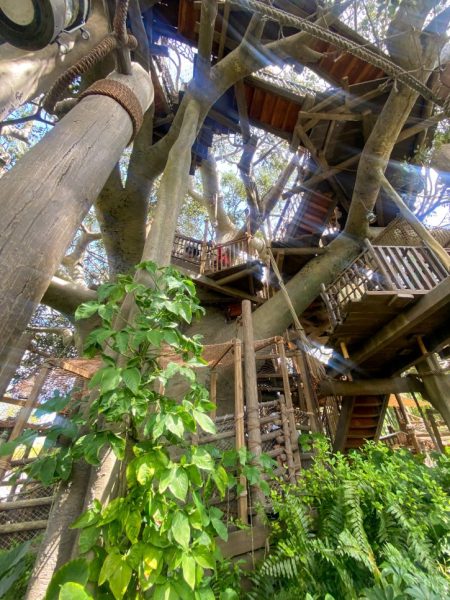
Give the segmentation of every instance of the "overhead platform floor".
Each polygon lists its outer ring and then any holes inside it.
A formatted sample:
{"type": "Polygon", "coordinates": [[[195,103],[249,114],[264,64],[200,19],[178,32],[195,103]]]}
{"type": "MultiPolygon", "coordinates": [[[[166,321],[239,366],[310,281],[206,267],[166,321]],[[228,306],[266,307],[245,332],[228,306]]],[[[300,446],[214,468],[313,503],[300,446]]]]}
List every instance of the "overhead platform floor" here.
{"type": "Polygon", "coordinates": [[[411,298],[391,292],[370,292],[358,302],[353,302],[347,307],[348,315],[344,322],[336,328],[330,340],[332,347],[339,349],[340,342],[345,342],[352,362],[357,364],[362,377],[388,376],[403,370],[424,356],[416,339],[420,336],[426,348],[430,351],[437,349],[450,339],[450,277],[448,277],[432,290],[420,296],[416,294],[411,298]]]}

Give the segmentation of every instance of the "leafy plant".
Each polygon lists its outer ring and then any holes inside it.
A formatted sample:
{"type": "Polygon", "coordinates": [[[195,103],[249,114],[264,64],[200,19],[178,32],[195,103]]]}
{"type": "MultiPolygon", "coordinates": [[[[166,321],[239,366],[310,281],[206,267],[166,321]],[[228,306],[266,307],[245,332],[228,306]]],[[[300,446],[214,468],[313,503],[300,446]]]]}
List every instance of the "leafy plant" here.
{"type": "Polygon", "coordinates": [[[286,599],[295,598],[364,598],[368,600],[383,600],[427,598],[433,599],[449,597],[450,515],[449,489],[450,457],[446,455],[435,456],[435,467],[427,467],[422,458],[405,451],[393,452],[383,445],[367,444],[363,451],[346,456],[330,454],[326,440],[315,442],[316,458],[313,468],[305,472],[298,486],[290,486],[273,495],[274,507],[280,517],[273,525],[274,550],[254,575],[254,588],[249,598],[274,597],[286,599]]]}
{"type": "Polygon", "coordinates": [[[0,551],[0,598],[7,600],[16,600],[23,597],[25,593],[28,579],[34,562],[35,557],[30,548],[31,542],[27,541],[16,546],[6,551],[0,551]]]}
{"type": "Polygon", "coordinates": [[[59,435],[63,434],[73,443],[53,448],[27,468],[32,476],[47,484],[70,477],[74,462],[81,459],[95,466],[100,464],[102,453],[110,451],[125,465],[124,493],[103,505],[98,500],[71,525],[80,531],[78,543],[80,557],[63,566],[55,575],[48,589],[46,600],[105,598],[213,600],[215,596],[212,587],[219,554],[216,545],[216,535],[226,540],[228,534],[223,512],[208,501],[214,496],[223,500],[229,489],[237,484],[239,474],[244,472],[252,484],[259,483],[246,451],[221,453],[211,447],[192,444],[192,436],[202,430],[210,434],[217,432],[208,413],[214,409],[205,386],[198,383],[194,369],[204,367],[200,338],[185,336],[179,323],[188,324],[203,312],[196,297],[194,285],[172,268],[159,269],[155,264],[146,262],[137,266],[147,280],[145,284],[124,275],[98,289],[98,301],[80,305],[76,314],[78,319],[99,315],[103,324],[87,338],[86,352],[88,356],[102,355],[103,365],[90,380],[91,400],[59,435]],[[174,380],[182,378],[186,391],[182,399],[177,401],[166,392],[174,380]],[[132,297],[134,307],[131,317],[124,319],[121,307],[126,296],[132,297]]]}

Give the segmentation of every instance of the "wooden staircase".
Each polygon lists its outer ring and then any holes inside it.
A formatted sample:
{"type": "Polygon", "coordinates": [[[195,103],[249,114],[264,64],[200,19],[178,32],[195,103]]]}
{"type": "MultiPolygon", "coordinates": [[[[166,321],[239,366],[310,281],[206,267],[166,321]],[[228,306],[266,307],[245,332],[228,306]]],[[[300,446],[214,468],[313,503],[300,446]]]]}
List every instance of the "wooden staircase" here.
{"type": "Polygon", "coordinates": [[[360,448],[366,441],[377,441],[379,437],[384,417],[388,402],[388,396],[368,395],[361,395],[343,399],[340,415],[333,447],[335,451],[347,452],[348,450],[360,448]]]}

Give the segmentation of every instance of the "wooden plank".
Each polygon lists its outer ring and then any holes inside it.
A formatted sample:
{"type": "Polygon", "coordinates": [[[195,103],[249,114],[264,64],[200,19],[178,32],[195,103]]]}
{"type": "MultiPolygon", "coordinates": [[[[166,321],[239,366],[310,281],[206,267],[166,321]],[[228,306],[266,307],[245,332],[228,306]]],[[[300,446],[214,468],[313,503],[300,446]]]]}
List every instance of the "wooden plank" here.
{"type": "Polygon", "coordinates": [[[260,548],[265,547],[267,539],[270,533],[270,529],[260,524],[258,524],[247,530],[242,530],[229,533],[228,540],[226,543],[221,538],[216,538],[216,542],[222,553],[225,558],[230,558],[248,553],[260,548]]]}
{"type": "Polygon", "coordinates": [[[337,113],[317,112],[303,111],[299,111],[298,114],[301,118],[310,117],[319,120],[349,121],[361,121],[363,117],[363,114],[351,113],[337,113]]]}

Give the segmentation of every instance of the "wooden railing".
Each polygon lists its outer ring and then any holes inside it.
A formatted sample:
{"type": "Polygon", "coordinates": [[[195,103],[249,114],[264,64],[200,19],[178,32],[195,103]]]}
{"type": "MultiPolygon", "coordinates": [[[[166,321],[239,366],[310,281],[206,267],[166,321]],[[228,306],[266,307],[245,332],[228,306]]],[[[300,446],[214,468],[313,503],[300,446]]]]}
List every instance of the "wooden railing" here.
{"type": "Polygon", "coordinates": [[[400,246],[372,246],[368,241],[366,248],[330,286],[322,288],[322,295],[328,310],[331,322],[333,328],[343,322],[346,313],[345,309],[347,304],[352,301],[358,301],[369,292],[383,291],[397,293],[410,293],[416,295],[423,294],[435,287],[448,276],[446,269],[428,248],[422,247],[400,246]]]}
{"type": "Polygon", "coordinates": [[[174,240],[172,252],[172,258],[174,262],[201,274],[209,274],[227,270],[232,267],[245,264],[249,261],[256,258],[255,253],[250,250],[247,237],[221,244],[215,244],[208,242],[203,242],[199,240],[178,234],[176,234],[174,240]]]}

